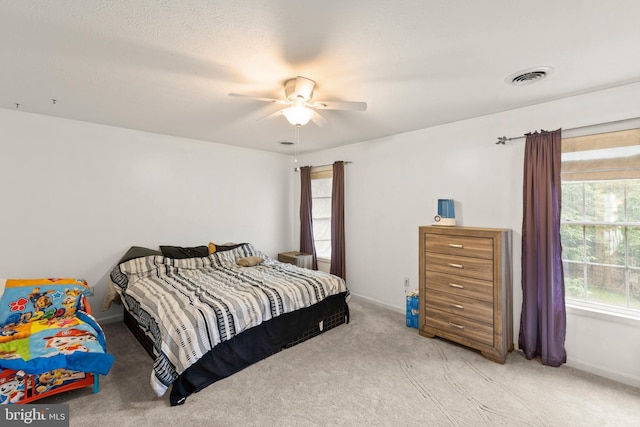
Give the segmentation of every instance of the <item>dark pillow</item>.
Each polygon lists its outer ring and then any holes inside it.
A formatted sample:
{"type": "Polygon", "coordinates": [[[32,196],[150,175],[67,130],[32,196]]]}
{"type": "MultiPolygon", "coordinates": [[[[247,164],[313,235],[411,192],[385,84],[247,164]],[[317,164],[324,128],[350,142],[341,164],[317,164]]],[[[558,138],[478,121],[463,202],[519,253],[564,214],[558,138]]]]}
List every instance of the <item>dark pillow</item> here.
{"type": "Polygon", "coordinates": [[[246,243],[239,243],[241,244],[225,245],[215,245],[215,252],[221,252],[231,250],[241,246],[245,244],[246,243]]]}
{"type": "Polygon", "coordinates": [[[160,250],[165,257],[176,259],[192,258],[197,257],[204,257],[209,256],[208,247],[203,245],[201,246],[191,247],[169,246],[160,246],[160,250]]]}
{"type": "Polygon", "coordinates": [[[163,255],[160,251],[144,247],[132,246],[119,261],[118,264],[125,262],[132,259],[148,256],[163,255]]]}

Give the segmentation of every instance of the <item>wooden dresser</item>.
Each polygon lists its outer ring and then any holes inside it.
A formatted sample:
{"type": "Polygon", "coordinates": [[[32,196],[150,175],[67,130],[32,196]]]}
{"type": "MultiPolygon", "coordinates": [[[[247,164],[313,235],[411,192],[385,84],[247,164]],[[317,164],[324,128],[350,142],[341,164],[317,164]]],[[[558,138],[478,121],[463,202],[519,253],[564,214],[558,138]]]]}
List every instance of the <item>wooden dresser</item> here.
{"type": "Polygon", "coordinates": [[[503,364],[509,351],[513,350],[512,300],[511,285],[511,230],[504,229],[464,227],[424,226],[419,228],[419,334],[428,337],[438,336],[480,351],[487,359],[503,364]]]}
{"type": "Polygon", "coordinates": [[[278,254],[278,261],[295,265],[305,268],[309,269],[313,269],[313,257],[312,255],[294,251],[295,252],[287,252],[278,254]]]}

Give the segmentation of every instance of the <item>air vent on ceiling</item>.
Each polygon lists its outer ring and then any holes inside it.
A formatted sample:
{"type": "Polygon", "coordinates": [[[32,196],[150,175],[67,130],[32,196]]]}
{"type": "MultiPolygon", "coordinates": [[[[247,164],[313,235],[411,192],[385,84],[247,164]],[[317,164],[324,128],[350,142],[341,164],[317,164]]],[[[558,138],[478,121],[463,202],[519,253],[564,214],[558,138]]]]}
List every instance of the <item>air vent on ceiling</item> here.
{"type": "Polygon", "coordinates": [[[517,72],[511,75],[504,80],[510,84],[517,85],[522,85],[529,84],[540,81],[548,76],[554,70],[550,67],[537,67],[517,72]]]}

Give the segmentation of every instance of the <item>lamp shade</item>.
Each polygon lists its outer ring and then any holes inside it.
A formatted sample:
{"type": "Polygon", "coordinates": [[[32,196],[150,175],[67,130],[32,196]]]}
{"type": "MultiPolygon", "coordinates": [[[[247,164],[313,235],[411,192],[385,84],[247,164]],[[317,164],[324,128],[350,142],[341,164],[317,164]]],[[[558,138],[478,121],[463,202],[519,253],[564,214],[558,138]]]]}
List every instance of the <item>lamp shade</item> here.
{"type": "Polygon", "coordinates": [[[307,124],[314,114],[314,111],[308,108],[300,106],[293,106],[282,110],[282,114],[285,116],[289,123],[295,126],[301,126],[307,124]]]}

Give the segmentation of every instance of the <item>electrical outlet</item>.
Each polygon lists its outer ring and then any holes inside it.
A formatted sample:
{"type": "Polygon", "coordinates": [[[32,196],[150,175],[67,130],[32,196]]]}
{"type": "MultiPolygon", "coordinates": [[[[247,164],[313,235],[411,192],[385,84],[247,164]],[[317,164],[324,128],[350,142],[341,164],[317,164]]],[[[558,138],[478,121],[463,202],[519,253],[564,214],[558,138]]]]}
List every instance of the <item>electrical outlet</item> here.
{"type": "Polygon", "coordinates": [[[410,284],[410,279],[407,277],[405,277],[404,280],[404,287],[405,293],[407,293],[409,292],[410,284]]]}

